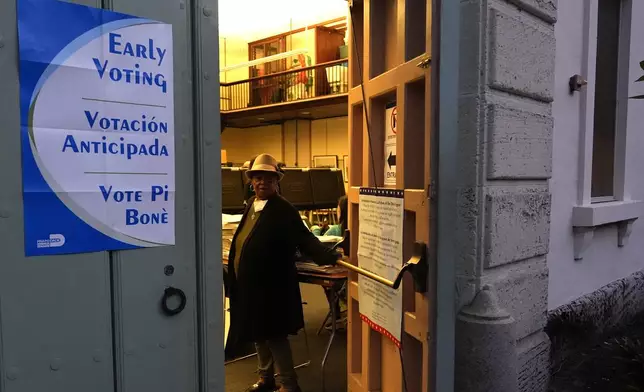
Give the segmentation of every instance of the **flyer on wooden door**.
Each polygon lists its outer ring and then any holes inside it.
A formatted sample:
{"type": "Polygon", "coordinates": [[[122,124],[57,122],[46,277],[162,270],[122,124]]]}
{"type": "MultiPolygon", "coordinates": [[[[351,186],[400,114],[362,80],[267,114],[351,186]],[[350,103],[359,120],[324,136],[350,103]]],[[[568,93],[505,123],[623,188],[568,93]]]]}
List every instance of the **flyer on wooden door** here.
{"type": "Polygon", "coordinates": [[[172,26],[166,23],[59,1],[18,0],[18,22],[20,65],[22,162],[25,229],[25,251],[28,256],[91,252],[171,245],[175,244],[175,160],[172,26]]]}
{"type": "MultiPolygon", "coordinates": [[[[404,190],[361,188],[359,198],[359,228],[358,261],[359,267],[367,270],[386,279],[394,281],[403,264],[404,190]]],[[[361,318],[377,331],[391,339],[396,345],[400,346],[402,330],[402,285],[396,290],[361,275],[358,277],[361,318]]]]}

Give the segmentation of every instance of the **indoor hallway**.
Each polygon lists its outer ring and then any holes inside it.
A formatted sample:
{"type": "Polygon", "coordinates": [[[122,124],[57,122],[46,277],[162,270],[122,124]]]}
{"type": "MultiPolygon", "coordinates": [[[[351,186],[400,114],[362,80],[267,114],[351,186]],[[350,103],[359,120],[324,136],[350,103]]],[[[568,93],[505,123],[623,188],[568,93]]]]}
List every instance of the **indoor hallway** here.
{"type": "MultiPolygon", "coordinates": [[[[324,330],[318,337],[316,333],[328,310],[328,303],[321,287],[308,284],[301,284],[302,300],[307,303],[304,307],[304,314],[309,343],[311,358],[311,365],[297,370],[303,392],[322,392],[322,378],[320,366],[331,331],[324,330]]],[[[326,392],[345,392],[347,383],[346,372],[346,333],[343,329],[336,333],[335,339],[330,351],[326,367],[326,392]]],[[[256,381],[256,356],[244,360],[226,365],[225,369],[226,385],[226,392],[243,392],[256,381]]],[[[297,337],[291,337],[291,343],[294,354],[295,364],[303,363],[307,359],[304,335],[300,333],[297,337]]]]}

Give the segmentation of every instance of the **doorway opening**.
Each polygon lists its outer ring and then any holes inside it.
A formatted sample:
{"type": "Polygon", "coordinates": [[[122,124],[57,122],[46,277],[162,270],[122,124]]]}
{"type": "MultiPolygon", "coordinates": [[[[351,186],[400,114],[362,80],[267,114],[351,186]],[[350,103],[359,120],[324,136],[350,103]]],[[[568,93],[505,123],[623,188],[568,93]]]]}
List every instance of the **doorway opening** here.
{"type": "MultiPolygon", "coordinates": [[[[220,99],[222,122],[222,245],[225,277],[231,243],[242,218],[247,199],[252,193],[249,179],[245,175],[253,158],[264,153],[272,155],[279,163],[285,175],[280,185],[280,194],[294,205],[301,215],[303,224],[324,243],[332,246],[341,240],[343,227],[337,203],[347,194],[348,182],[349,139],[348,134],[348,3],[344,0],[277,1],[273,2],[219,0],[220,99]]],[[[290,341],[295,365],[302,389],[316,391],[324,384],[327,391],[345,391],[347,387],[347,371],[346,331],[347,321],[347,272],[318,266],[301,256],[297,263],[305,325],[290,341]],[[331,323],[332,309],[337,323],[331,323]]],[[[230,323],[229,301],[223,288],[226,353],[226,391],[243,391],[257,381],[258,357],[253,343],[231,347],[228,342],[230,323]]],[[[275,319],[269,322],[280,322],[279,304],[275,304],[275,319]]]]}
{"type": "MultiPolygon", "coordinates": [[[[425,392],[431,390],[433,355],[433,306],[434,279],[426,274],[421,285],[410,275],[405,275],[399,290],[367,284],[351,266],[383,277],[364,263],[368,258],[391,274],[390,281],[407,261],[430,249],[431,169],[432,80],[431,65],[432,3],[426,0],[345,0],[277,2],[253,7],[220,0],[220,100],[222,123],[222,231],[224,275],[237,266],[238,238],[246,229],[248,216],[254,216],[255,202],[246,203],[252,195],[254,158],[269,153],[283,178],[276,189],[297,210],[303,225],[326,247],[343,247],[348,266],[320,267],[304,254],[295,257],[305,325],[290,339],[294,361],[303,391],[342,391],[425,392]],[[393,230],[383,230],[376,244],[358,260],[358,247],[366,244],[363,211],[368,198],[379,199],[385,207],[373,212],[391,219],[393,230]],[[388,238],[391,245],[385,258],[374,256],[388,238]],[[242,23],[242,15],[252,23],[242,23]]],[[[244,390],[258,380],[257,368],[262,348],[252,343],[236,345],[226,338],[226,391],[244,390]]],[[[228,324],[235,305],[228,302],[231,283],[222,289],[227,336],[235,336],[235,323],[228,324]]],[[[275,303],[275,310],[257,323],[283,323],[289,316],[275,303]]]]}

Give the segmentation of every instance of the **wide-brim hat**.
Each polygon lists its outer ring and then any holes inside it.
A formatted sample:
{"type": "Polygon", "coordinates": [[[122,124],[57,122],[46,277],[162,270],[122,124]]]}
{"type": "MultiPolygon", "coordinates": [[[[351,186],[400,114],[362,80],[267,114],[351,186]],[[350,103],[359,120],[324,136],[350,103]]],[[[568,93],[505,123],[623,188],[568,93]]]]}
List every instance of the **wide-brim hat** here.
{"type": "Polygon", "coordinates": [[[255,160],[251,168],[248,171],[244,172],[248,179],[252,179],[253,176],[260,173],[271,173],[277,175],[279,181],[281,181],[284,175],[277,167],[278,163],[274,157],[269,154],[260,154],[255,160]]]}

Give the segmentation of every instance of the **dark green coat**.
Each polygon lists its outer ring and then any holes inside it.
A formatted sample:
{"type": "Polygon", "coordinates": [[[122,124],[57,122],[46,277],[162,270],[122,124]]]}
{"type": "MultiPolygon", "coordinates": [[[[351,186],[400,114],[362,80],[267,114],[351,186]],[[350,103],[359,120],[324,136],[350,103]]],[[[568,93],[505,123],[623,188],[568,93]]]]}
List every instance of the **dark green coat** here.
{"type": "MultiPolygon", "coordinates": [[[[301,296],[295,263],[296,249],[320,265],[334,264],[338,257],[336,252],[323,245],[306,227],[296,209],[287,200],[276,194],[265,206],[242,248],[238,271],[234,271],[235,252],[237,235],[233,237],[229,258],[227,278],[230,302],[230,317],[231,321],[228,344],[236,345],[252,341],[261,341],[295,334],[304,327],[304,322],[301,296]]],[[[250,198],[239,227],[248,219],[248,211],[255,198],[250,198]]]]}

